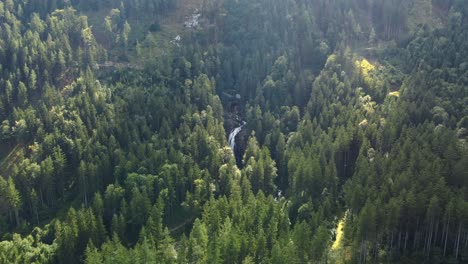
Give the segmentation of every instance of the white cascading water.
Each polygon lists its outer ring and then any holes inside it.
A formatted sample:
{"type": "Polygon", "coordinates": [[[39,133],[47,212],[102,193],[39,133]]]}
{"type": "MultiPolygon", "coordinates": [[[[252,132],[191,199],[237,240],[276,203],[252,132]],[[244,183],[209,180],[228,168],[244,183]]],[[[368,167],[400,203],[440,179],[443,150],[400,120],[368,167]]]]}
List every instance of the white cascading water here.
{"type": "Polygon", "coordinates": [[[246,123],[247,122],[242,122],[244,123],[240,126],[233,129],[229,135],[228,139],[228,143],[230,146],[233,153],[235,154],[235,139],[237,135],[242,129],[242,128],[246,123]]]}

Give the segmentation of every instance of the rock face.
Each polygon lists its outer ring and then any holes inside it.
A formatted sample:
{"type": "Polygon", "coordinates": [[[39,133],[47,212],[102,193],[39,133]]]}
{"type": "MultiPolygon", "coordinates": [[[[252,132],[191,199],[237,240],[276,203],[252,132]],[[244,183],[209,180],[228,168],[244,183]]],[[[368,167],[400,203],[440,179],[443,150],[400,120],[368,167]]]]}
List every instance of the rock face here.
{"type": "Polygon", "coordinates": [[[192,14],[192,15],[188,17],[186,21],[184,22],[184,26],[188,28],[196,28],[199,24],[199,20],[201,16],[198,9],[192,14]]]}

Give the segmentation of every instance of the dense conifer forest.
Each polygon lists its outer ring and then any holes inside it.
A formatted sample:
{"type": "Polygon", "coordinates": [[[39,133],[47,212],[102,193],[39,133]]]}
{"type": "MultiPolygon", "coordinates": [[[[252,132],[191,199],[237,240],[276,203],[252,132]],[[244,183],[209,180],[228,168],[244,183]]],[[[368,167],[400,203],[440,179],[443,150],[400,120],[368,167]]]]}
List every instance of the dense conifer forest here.
{"type": "Polygon", "coordinates": [[[115,263],[468,263],[468,2],[464,0],[73,0],[1,0],[0,13],[0,263],[115,263]]]}

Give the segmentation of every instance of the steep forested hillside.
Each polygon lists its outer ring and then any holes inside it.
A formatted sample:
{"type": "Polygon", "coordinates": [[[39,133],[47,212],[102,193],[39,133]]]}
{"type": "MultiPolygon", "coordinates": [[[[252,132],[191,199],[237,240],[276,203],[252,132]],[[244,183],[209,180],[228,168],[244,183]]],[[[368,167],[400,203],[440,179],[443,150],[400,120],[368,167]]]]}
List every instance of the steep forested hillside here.
{"type": "Polygon", "coordinates": [[[156,0],[102,1],[76,0],[12,1],[0,1],[0,263],[435,263],[468,263],[468,2],[461,0],[156,0]]]}

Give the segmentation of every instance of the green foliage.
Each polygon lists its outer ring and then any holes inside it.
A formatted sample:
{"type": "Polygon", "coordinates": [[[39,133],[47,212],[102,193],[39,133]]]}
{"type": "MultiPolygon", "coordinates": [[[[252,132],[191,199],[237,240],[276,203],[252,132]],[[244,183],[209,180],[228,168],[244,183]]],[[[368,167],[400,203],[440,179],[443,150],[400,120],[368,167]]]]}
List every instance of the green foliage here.
{"type": "Polygon", "coordinates": [[[51,245],[41,242],[41,236],[43,231],[36,227],[35,231],[36,235],[29,235],[23,238],[18,234],[14,234],[11,241],[4,241],[0,242],[0,261],[3,263],[54,263],[55,257],[55,244],[51,245]]]}
{"type": "Polygon", "coordinates": [[[0,263],[326,263],[330,257],[343,263],[466,262],[468,230],[468,163],[467,52],[468,26],[466,1],[413,0],[337,1],[316,0],[202,1],[198,28],[174,29],[182,38],[155,53],[157,39],[168,38],[165,25],[195,11],[169,0],[127,1],[55,0],[39,1],[6,1],[0,3],[0,209],[0,263]],[[236,142],[243,160],[238,162],[227,145],[226,134],[239,119],[247,120],[236,142]],[[337,219],[344,219],[344,229],[338,250],[331,249],[337,219]]]}

